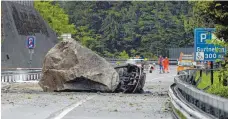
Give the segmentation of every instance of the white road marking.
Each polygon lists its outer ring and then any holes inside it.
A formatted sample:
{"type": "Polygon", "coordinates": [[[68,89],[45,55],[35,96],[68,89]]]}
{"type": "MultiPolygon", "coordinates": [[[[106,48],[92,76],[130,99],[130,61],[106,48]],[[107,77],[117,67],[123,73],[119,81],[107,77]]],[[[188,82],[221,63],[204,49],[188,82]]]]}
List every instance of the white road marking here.
{"type": "Polygon", "coordinates": [[[96,96],[91,96],[87,97],[87,98],[76,103],[66,107],[67,108],[64,108],[62,112],[54,117],[50,119],[61,119],[67,114],[75,108],[79,106],[89,100],[95,97],[96,96]]]}
{"type": "MultiPolygon", "coordinates": [[[[152,78],[152,80],[150,80],[150,81],[158,79],[166,78],[178,76],[176,75],[172,75],[170,76],[160,77],[156,78],[152,78]]],[[[147,81],[148,81],[148,80],[147,79],[147,81]]]]}
{"type": "Polygon", "coordinates": [[[38,83],[40,81],[35,81],[37,80],[33,81],[16,81],[16,83],[38,83]]]}
{"type": "Polygon", "coordinates": [[[175,77],[173,76],[165,76],[167,77],[163,77],[153,78],[154,79],[159,79],[171,77],[175,77]]]}

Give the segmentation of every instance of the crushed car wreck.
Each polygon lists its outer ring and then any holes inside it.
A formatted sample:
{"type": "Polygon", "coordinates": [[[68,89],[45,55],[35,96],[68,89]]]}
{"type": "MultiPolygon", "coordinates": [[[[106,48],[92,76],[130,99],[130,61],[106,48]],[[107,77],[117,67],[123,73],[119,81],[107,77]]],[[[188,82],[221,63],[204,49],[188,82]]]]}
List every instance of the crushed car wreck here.
{"type": "Polygon", "coordinates": [[[143,71],[142,68],[137,66],[138,65],[130,64],[128,64],[130,63],[119,66],[116,66],[115,68],[119,75],[119,85],[118,85],[116,90],[114,91],[116,92],[133,93],[141,93],[143,92],[143,88],[145,83],[146,75],[143,71]]]}

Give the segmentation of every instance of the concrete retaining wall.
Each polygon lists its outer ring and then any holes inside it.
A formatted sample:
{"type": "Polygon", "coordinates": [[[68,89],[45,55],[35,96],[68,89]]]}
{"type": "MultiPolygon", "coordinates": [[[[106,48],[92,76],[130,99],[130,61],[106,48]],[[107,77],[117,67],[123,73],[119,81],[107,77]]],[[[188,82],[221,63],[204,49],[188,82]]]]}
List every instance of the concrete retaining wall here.
{"type": "Polygon", "coordinates": [[[43,19],[38,12],[34,9],[33,5],[33,1],[2,1],[1,7],[2,11],[2,33],[4,33],[2,40],[1,51],[1,58],[2,56],[1,63],[2,63],[1,68],[16,68],[18,67],[23,68],[27,68],[30,66],[29,63],[29,59],[30,57],[28,49],[26,47],[26,42],[27,36],[35,36],[36,38],[36,47],[34,50],[33,59],[31,63],[31,68],[43,67],[42,66],[42,64],[44,57],[49,50],[50,49],[58,42],[57,39],[56,35],[53,31],[43,19]]]}

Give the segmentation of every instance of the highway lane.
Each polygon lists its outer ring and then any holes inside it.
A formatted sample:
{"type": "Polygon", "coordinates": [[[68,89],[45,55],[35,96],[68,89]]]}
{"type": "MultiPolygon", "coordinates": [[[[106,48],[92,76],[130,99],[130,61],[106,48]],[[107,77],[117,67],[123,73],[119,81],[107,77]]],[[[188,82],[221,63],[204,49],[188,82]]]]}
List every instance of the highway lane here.
{"type": "Polygon", "coordinates": [[[108,119],[106,118],[113,119],[137,119],[142,118],[147,119],[152,118],[156,119],[160,119],[164,118],[167,119],[171,118],[171,114],[169,112],[165,112],[163,109],[166,102],[168,98],[168,94],[167,96],[169,86],[173,83],[173,79],[176,74],[176,68],[175,66],[171,66],[171,72],[169,73],[161,74],[160,75],[158,70],[156,70],[152,73],[147,73],[147,78],[145,88],[144,87],[145,93],[143,94],[103,94],[90,99],[86,101],[82,104],[76,107],[67,113],[62,119],[72,119],[76,118],[85,119],[108,119]]]}
{"type": "Polygon", "coordinates": [[[31,119],[31,118],[36,119],[73,119],[77,118],[82,119],[102,119],[106,118],[115,119],[131,119],[146,118],[160,119],[164,118],[167,119],[171,118],[171,114],[163,110],[165,102],[168,98],[167,92],[169,87],[173,82],[173,78],[176,73],[176,66],[171,66],[171,72],[166,74],[159,74],[158,70],[152,73],[148,73],[147,76],[146,83],[144,88],[145,92],[144,94],[133,94],[111,93],[93,93],[77,92],[47,93],[42,91],[37,84],[25,83],[19,85],[15,84],[12,86],[8,92],[2,92],[2,119],[12,119],[16,118],[31,119]]]}

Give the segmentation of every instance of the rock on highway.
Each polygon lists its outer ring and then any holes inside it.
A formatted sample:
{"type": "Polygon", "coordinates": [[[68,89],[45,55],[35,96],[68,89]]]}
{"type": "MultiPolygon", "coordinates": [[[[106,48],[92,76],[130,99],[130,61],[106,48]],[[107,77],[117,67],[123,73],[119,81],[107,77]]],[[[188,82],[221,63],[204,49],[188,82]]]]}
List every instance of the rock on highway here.
{"type": "Polygon", "coordinates": [[[168,90],[169,86],[173,83],[174,76],[176,75],[176,69],[175,65],[170,67],[171,72],[164,74],[160,74],[156,67],[156,70],[152,73],[147,73],[147,77],[145,87],[144,86],[145,93],[141,94],[134,94],[112,93],[99,93],[77,92],[43,92],[37,83],[18,83],[10,84],[10,86],[4,86],[8,89],[2,89],[1,101],[2,107],[2,119],[13,119],[17,118],[30,119],[75,119],[75,118],[82,119],[133,119],[147,119],[151,118],[156,119],[172,119],[170,112],[164,110],[166,106],[165,105],[168,99],[168,90]]]}

